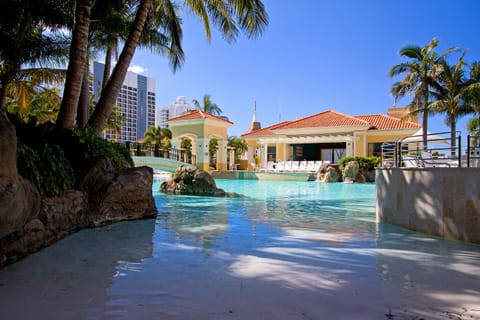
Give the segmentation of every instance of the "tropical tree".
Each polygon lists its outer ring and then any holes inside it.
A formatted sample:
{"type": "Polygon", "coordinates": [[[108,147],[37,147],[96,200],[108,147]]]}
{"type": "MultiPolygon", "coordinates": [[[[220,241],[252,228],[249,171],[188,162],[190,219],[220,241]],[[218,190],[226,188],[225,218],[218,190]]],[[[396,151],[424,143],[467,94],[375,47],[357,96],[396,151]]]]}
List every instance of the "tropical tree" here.
{"type": "Polygon", "coordinates": [[[219,146],[218,143],[218,139],[214,137],[210,139],[209,144],[210,165],[211,167],[215,167],[216,161],[216,154],[219,146]]]}
{"type": "Polygon", "coordinates": [[[126,123],[127,119],[121,112],[121,107],[117,105],[114,105],[113,109],[112,107],[112,112],[110,116],[107,121],[107,123],[104,128],[103,132],[110,132],[114,134],[114,135],[118,137],[121,133],[121,129],[122,129],[124,124],[126,123]]]}
{"type": "Polygon", "coordinates": [[[393,84],[391,88],[391,94],[397,99],[411,94],[414,98],[410,104],[411,114],[422,114],[423,134],[423,147],[427,149],[427,136],[430,99],[431,95],[431,90],[437,87],[441,70],[441,63],[449,53],[458,49],[456,48],[450,48],[439,56],[435,50],[439,44],[439,40],[434,38],[425,46],[421,47],[413,45],[406,46],[401,49],[399,53],[400,56],[410,60],[400,63],[391,68],[389,73],[390,77],[404,75],[403,79],[393,84]]]}
{"type": "MultiPolygon", "coordinates": [[[[106,85],[95,110],[89,122],[94,132],[99,132],[110,112],[113,103],[119,91],[132,57],[141,37],[148,15],[153,8],[160,13],[156,18],[162,20],[171,18],[167,28],[172,39],[180,40],[181,28],[180,19],[177,12],[181,8],[172,1],[148,0],[141,0],[137,8],[136,16],[124,45],[118,61],[106,85]]],[[[237,38],[240,29],[244,31],[249,38],[256,37],[263,33],[268,22],[268,18],[263,3],[259,0],[232,0],[228,1],[205,2],[195,1],[184,2],[182,6],[202,20],[205,29],[207,40],[211,38],[210,24],[218,26],[223,36],[227,41],[232,42],[237,38]]],[[[168,46],[170,64],[181,46],[179,42],[176,46],[172,45],[168,46]]],[[[173,60],[174,70],[180,66],[180,60],[173,60]]]]}
{"type": "Polygon", "coordinates": [[[476,61],[470,64],[470,74],[469,85],[467,94],[467,98],[469,102],[472,106],[474,110],[478,115],[477,120],[472,122],[477,124],[476,130],[480,130],[480,62],[476,61]]]}
{"type": "Polygon", "coordinates": [[[83,83],[83,79],[88,56],[88,40],[92,2],[91,0],[76,0],[75,11],[75,23],[72,32],[72,39],[69,56],[69,64],[68,64],[63,98],[56,124],[57,128],[66,129],[72,129],[75,123],[75,119],[83,83]]]}
{"type": "Polygon", "coordinates": [[[243,138],[235,136],[229,136],[228,139],[228,147],[230,147],[234,148],[235,152],[235,160],[239,160],[242,154],[248,149],[248,145],[246,141],[243,138]]]}
{"type": "Polygon", "coordinates": [[[217,104],[216,104],[211,100],[211,96],[209,94],[205,94],[203,98],[203,105],[201,105],[199,101],[195,99],[192,100],[193,105],[198,109],[211,114],[216,115],[221,115],[223,111],[219,108],[217,104]]]}
{"type": "Polygon", "coordinates": [[[32,122],[38,124],[49,122],[54,122],[57,117],[61,101],[60,93],[58,89],[54,87],[50,88],[46,88],[37,92],[37,91],[28,92],[27,94],[22,93],[20,94],[22,98],[8,98],[9,101],[5,104],[6,109],[9,113],[14,114],[20,119],[26,122],[32,122]]]}
{"type": "Polygon", "coordinates": [[[68,51],[69,39],[55,30],[68,25],[71,11],[70,1],[54,0],[31,1],[27,0],[3,0],[0,12],[0,43],[5,44],[0,47],[0,108],[4,106],[7,96],[7,91],[12,83],[25,80],[26,76],[31,76],[31,74],[46,69],[45,65],[60,65],[66,61],[68,51]],[[43,27],[49,26],[48,33],[43,27]],[[29,71],[25,70],[25,66],[29,66],[29,71]]]}
{"type": "Polygon", "coordinates": [[[162,128],[159,126],[150,126],[144,135],[146,139],[146,142],[151,143],[153,143],[163,147],[169,144],[166,140],[170,141],[171,137],[171,131],[167,128],[162,128]]]}
{"type": "Polygon", "coordinates": [[[439,86],[432,92],[433,100],[429,107],[434,113],[446,114],[445,123],[450,126],[451,134],[451,155],[455,155],[456,139],[456,123],[458,118],[467,114],[473,112],[473,105],[468,102],[467,95],[469,87],[469,82],[466,78],[464,69],[466,64],[463,59],[467,51],[464,51],[456,64],[452,66],[444,59],[441,62],[441,69],[439,86]]]}

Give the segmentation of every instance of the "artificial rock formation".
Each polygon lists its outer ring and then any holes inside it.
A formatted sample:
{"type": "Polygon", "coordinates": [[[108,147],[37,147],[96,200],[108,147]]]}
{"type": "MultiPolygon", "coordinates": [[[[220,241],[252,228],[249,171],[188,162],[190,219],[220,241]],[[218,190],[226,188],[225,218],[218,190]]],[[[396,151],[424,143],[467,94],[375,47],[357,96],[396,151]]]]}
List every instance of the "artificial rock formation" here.
{"type": "Polygon", "coordinates": [[[0,264],[0,268],[42,248],[47,246],[71,233],[86,227],[100,226],[112,222],[126,220],[154,217],[157,213],[152,193],[153,175],[153,170],[147,167],[131,168],[116,170],[108,159],[98,159],[81,174],[78,179],[81,190],[69,190],[63,195],[52,197],[41,197],[35,185],[18,174],[16,163],[16,148],[17,142],[15,128],[6,117],[4,112],[0,109],[0,264]]]}
{"type": "Polygon", "coordinates": [[[204,196],[228,196],[228,194],[222,189],[217,188],[215,181],[210,174],[197,168],[180,166],[175,172],[170,180],[166,181],[161,184],[160,191],[169,194],[197,195],[204,196]]]}
{"type": "Polygon", "coordinates": [[[317,173],[317,181],[324,182],[340,182],[342,177],[342,173],[338,167],[338,165],[330,164],[322,164],[317,173]]]}
{"type": "Polygon", "coordinates": [[[153,175],[153,169],[148,167],[127,168],[119,171],[114,168],[109,159],[105,158],[99,158],[88,168],[80,178],[80,189],[89,195],[89,203],[92,214],[89,221],[95,226],[99,226],[118,221],[155,217],[157,213],[152,193],[153,175]]]}

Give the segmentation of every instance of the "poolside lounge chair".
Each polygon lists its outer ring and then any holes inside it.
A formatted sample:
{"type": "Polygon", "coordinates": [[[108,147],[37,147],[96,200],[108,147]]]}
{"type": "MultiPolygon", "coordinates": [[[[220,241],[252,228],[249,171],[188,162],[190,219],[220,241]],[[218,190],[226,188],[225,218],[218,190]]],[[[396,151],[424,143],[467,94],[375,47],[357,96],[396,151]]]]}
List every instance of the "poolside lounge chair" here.
{"type": "Polygon", "coordinates": [[[280,161],[276,163],[274,171],[284,171],[285,169],[285,161],[280,161]]]}
{"type": "Polygon", "coordinates": [[[271,161],[268,161],[267,163],[267,167],[265,168],[261,168],[260,171],[274,171],[275,169],[275,162],[271,161]]]}
{"type": "Polygon", "coordinates": [[[309,172],[316,172],[315,169],[315,161],[308,161],[307,164],[306,170],[309,172]]]}
{"type": "Polygon", "coordinates": [[[430,152],[425,151],[421,151],[420,154],[421,156],[419,160],[418,159],[420,166],[427,168],[430,167],[458,167],[458,162],[456,159],[450,158],[434,158],[430,152]]]}
{"type": "Polygon", "coordinates": [[[403,163],[406,168],[416,168],[421,167],[421,166],[417,157],[416,156],[408,155],[403,157],[403,163]]]}
{"type": "Polygon", "coordinates": [[[305,172],[307,171],[307,166],[308,162],[306,160],[304,161],[300,161],[298,166],[298,170],[296,171],[305,172]]]}
{"type": "Polygon", "coordinates": [[[294,172],[299,171],[299,161],[293,161],[292,160],[291,165],[290,171],[294,172]]]}

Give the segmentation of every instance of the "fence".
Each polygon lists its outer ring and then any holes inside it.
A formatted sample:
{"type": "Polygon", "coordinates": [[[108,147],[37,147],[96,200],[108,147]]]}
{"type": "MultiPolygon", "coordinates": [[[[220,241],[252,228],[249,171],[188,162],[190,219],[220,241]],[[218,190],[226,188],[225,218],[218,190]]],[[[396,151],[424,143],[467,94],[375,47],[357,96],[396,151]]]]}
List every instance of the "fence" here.
{"type": "Polygon", "coordinates": [[[188,163],[194,165],[196,164],[196,156],[192,154],[190,150],[170,148],[163,148],[156,144],[145,143],[131,142],[126,142],[126,145],[129,150],[132,156],[136,156],[155,157],[168,159],[188,163]]]}
{"type": "Polygon", "coordinates": [[[382,144],[382,159],[381,166],[386,167],[408,167],[412,168],[419,167],[480,167],[480,141],[478,133],[467,136],[467,145],[464,151],[462,148],[462,137],[458,131],[453,139],[450,132],[441,132],[439,133],[428,133],[426,143],[423,140],[423,135],[412,136],[401,139],[387,141],[382,144]]]}

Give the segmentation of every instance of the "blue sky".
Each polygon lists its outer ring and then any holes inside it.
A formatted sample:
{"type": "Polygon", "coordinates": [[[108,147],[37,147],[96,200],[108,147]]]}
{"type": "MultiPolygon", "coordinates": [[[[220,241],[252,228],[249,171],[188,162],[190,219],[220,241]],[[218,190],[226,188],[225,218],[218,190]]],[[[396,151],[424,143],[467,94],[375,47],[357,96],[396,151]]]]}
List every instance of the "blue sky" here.
{"type": "MultiPolygon", "coordinates": [[[[156,79],[157,107],[167,106],[173,102],[177,96],[185,96],[189,102],[193,99],[201,100],[205,94],[210,94],[212,98],[234,124],[229,130],[229,135],[239,135],[247,131],[252,120],[254,101],[257,105],[257,116],[263,127],[285,120],[291,120],[331,109],[351,115],[382,113],[386,114],[389,107],[393,106],[393,97],[389,94],[390,88],[396,79],[389,78],[388,73],[391,67],[403,61],[397,53],[405,45],[426,45],[434,36],[440,40],[439,53],[452,46],[467,49],[466,62],[480,60],[480,44],[478,12],[480,12],[480,0],[401,0],[338,0],[334,1],[312,0],[263,0],[269,15],[269,25],[264,35],[252,41],[241,35],[234,44],[228,44],[216,32],[209,44],[206,40],[202,26],[195,17],[184,17],[184,48],[186,59],[183,68],[174,74],[169,67],[166,58],[143,51],[137,51],[132,64],[143,69],[142,74],[156,79]]],[[[430,121],[429,130],[434,132],[448,131],[442,117],[433,117],[430,121]]],[[[464,130],[466,119],[459,122],[459,130],[464,130]]],[[[400,104],[410,102],[404,99],[400,104]]]]}

